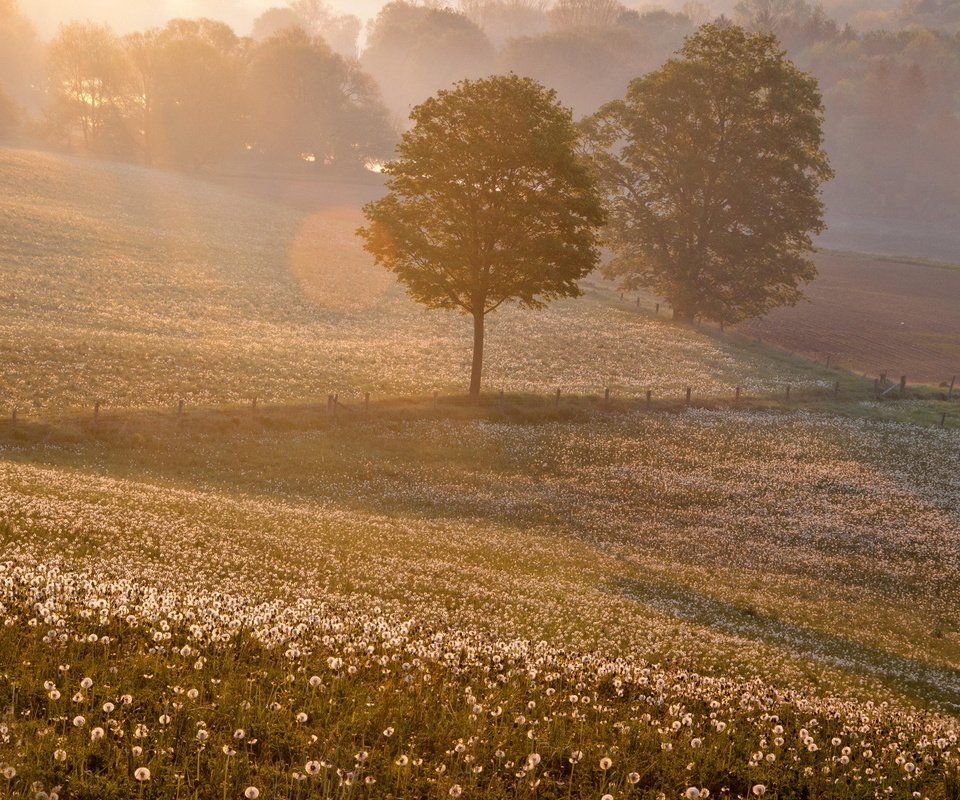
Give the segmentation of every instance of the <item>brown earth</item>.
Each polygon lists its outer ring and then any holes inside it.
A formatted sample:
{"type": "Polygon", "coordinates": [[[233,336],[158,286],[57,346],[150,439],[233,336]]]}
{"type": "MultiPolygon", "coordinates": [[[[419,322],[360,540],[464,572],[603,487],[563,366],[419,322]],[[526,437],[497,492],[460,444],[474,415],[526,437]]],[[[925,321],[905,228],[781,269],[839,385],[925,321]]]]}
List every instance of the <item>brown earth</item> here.
{"type": "Polygon", "coordinates": [[[829,356],[832,363],[874,376],[884,371],[894,380],[905,374],[910,381],[938,384],[960,374],[960,268],[920,264],[863,255],[822,252],[817,255],[818,277],[807,289],[808,302],[771,312],[767,317],[740,325],[739,331],[822,362],[829,356]]]}

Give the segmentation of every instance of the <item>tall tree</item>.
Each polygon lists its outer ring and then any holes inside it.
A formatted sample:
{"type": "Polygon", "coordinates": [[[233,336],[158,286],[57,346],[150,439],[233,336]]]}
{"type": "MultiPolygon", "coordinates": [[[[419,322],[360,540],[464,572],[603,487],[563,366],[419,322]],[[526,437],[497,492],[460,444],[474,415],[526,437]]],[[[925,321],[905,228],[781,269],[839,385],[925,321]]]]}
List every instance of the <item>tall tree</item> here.
{"type": "Polygon", "coordinates": [[[140,54],[140,61],[149,72],[144,78],[153,95],[145,99],[150,108],[145,127],[153,155],[161,161],[195,170],[218,160],[240,145],[242,129],[242,71],[245,55],[245,45],[226,24],[206,19],[193,20],[175,20],[140,43],[148,49],[140,54]]]}
{"type": "Polygon", "coordinates": [[[578,283],[598,262],[598,227],[604,220],[602,201],[587,162],[578,152],[578,135],[570,112],[559,105],[556,95],[531,79],[509,75],[458,83],[453,90],[440,92],[412,110],[413,129],[404,134],[398,149],[399,158],[387,166],[389,194],[363,208],[370,225],[357,231],[378,263],[395,273],[413,298],[431,308],[458,310],[473,317],[474,340],[470,396],[479,401],[486,315],[509,301],[537,309],[553,298],[578,296],[578,283]]]}
{"type": "Polygon", "coordinates": [[[358,64],[337,54],[321,38],[312,38],[300,27],[280,33],[259,45],[252,55],[246,76],[246,94],[252,148],[270,160],[298,161],[306,154],[311,154],[319,165],[386,158],[392,151],[395,137],[375,83],[363,73],[358,64]]]}
{"type": "Polygon", "coordinates": [[[11,97],[7,94],[3,86],[0,84],[0,137],[4,136],[16,128],[19,123],[20,116],[17,108],[11,97]]]}
{"type": "Polygon", "coordinates": [[[0,80],[13,103],[32,110],[39,105],[42,97],[43,49],[34,27],[21,11],[15,0],[0,0],[0,80]]]}
{"type": "Polygon", "coordinates": [[[86,149],[96,149],[109,146],[108,140],[117,135],[125,97],[125,85],[128,77],[127,66],[120,40],[108,26],[74,22],[61,27],[48,48],[48,56],[51,103],[47,111],[49,121],[69,139],[75,131],[79,131],[86,149]]]}
{"type": "Polygon", "coordinates": [[[298,27],[306,28],[306,21],[290,7],[270,7],[263,12],[254,20],[251,30],[251,37],[256,41],[264,41],[283,31],[298,27]]]}
{"type": "Polygon", "coordinates": [[[487,34],[495,44],[500,45],[510,39],[525,36],[537,35],[547,30],[549,26],[547,11],[549,4],[548,0],[459,0],[458,5],[459,10],[487,34]]]}
{"type": "Polygon", "coordinates": [[[402,117],[407,117],[412,107],[440,89],[448,88],[457,80],[464,78],[479,78],[492,72],[494,53],[492,45],[482,30],[465,16],[450,9],[420,6],[398,0],[384,5],[370,28],[367,45],[361,60],[364,66],[381,86],[388,106],[402,117]]]}
{"type": "Polygon", "coordinates": [[[551,23],[555,28],[562,29],[568,28],[613,27],[626,9],[618,0],[558,0],[548,13],[551,23]]]}
{"type": "Polygon", "coordinates": [[[610,196],[611,217],[607,236],[615,254],[609,268],[629,285],[648,287],[670,300],[677,318],[688,321],[700,316],[727,323],[761,314],[778,305],[796,303],[802,296],[801,285],[814,277],[811,235],[824,229],[820,186],[833,175],[822,146],[823,111],[817,82],[790,63],[772,34],[750,34],[735,25],[704,25],[663,67],[630,83],[626,99],[608,104],[585,124],[596,149],[596,162],[610,196]]]}
{"type": "Polygon", "coordinates": [[[360,18],[352,14],[338,14],[323,0],[291,0],[290,8],[303,20],[303,27],[310,34],[321,37],[335,52],[348,59],[356,59],[358,55],[358,39],[363,26],[360,18]]]}

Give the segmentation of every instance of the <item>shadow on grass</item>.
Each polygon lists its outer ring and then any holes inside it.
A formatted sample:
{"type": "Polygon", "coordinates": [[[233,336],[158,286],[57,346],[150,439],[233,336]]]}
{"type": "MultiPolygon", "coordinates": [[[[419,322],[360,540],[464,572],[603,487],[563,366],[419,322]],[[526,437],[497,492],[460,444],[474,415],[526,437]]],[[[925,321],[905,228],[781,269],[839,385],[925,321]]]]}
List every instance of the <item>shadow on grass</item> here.
{"type": "Polygon", "coordinates": [[[780,647],[793,655],[880,681],[897,692],[910,695],[953,712],[960,710],[960,670],[932,664],[895,654],[821,631],[765,616],[752,608],[730,603],[692,591],[687,588],[654,581],[622,580],[611,588],[613,592],[683,621],[705,626],[725,634],[780,647]]]}

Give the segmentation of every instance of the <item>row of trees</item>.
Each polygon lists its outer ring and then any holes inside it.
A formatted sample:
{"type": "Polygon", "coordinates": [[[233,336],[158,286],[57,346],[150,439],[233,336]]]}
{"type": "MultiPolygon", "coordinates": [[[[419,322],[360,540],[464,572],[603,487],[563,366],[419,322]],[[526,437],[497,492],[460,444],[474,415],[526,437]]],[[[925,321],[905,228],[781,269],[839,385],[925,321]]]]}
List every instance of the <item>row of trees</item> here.
{"type": "Polygon", "coordinates": [[[71,22],[35,57],[37,42],[29,37],[30,29],[9,0],[0,0],[0,44],[17,36],[18,63],[6,63],[0,46],[0,134],[26,118],[23,109],[36,108],[35,129],[49,140],[65,145],[80,142],[86,151],[131,156],[149,162],[196,170],[242,150],[275,164],[312,162],[353,165],[390,156],[396,140],[396,127],[382,101],[378,85],[355,60],[334,51],[324,39],[297,26],[284,28],[261,41],[238,37],[227,24],[205,19],[172,21],[163,28],[119,37],[108,26],[71,22]],[[43,63],[47,73],[41,78],[30,64],[43,63]]]}
{"type": "MultiPolygon", "coordinates": [[[[254,151],[297,160],[304,152],[322,162],[390,154],[394,128],[405,127],[411,107],[457,80],[513,71],[557,90],[560,100],[582,116],[621,96],[630,80],[658,68],[710,12],[695,0],[680,13],[629,10],[615,0],[455,0],[448,4],[392,2],[371,23],[357,64],[359,18],[332,13],[322,0],[292,0],[265,13],[256,23],[252,39],[216,34],[213,47],[204,53],[203,36],[183,29],[120,38],[107,31],[86,36],[87,59],[102,65],[124,65],[128,76],[93,116],[104,121],[91,146],[189,166],[210,161],[250,144],[254,151]],[[295,74],[297,59],[312,65],[304,87],[286,95],[287,115],[261,110],[252,87],[268,83],[249,74],[256,52],[293,24],[302,28],[311,42],[312,56],[288,46],[289,67],[280,56],[255,60],[295,74]],[[146,44],[145,63],[159,65],[148,81],[159,89],[149,114],[136,87],[145,77],[126,51],[140,39],[146,44]],[[175,87],[178,70],[169,62],[175,49],[195,59],[200,80],[195,87],[175,87]],[[290,130],[285,147],[257,136],[257,116],[290,130]],[[332,95],[341,98],[319,111],[302,106],[332,95]],[[359,126],[357,139],[343,133],[349,124],[359,126]],[[196,107],[207,110],[208,122],[201,124],[196,107]],[[198,98],[205,93],[215,101],[212,105],[198,98]],[[197,98],[177,94],[195,89],[197,98]]],[[[953,179],[960,166],[960,36],[954,31],[915,27],[930,16],[927,4],[905,3],[897,19],[911,28],[860,33],[829,18],[814,0],[739,0],[732,17],[748,31],[775,33],[796,64],[819,79],[827,112],[824,146],[841,174],[828,193],[832,212],[862,226],[878,219],[950,224],[950,210],[960,202],[960,184],[953,179]]],[[[25,118],[22,108],[47,106],[47,134],[62,141],[81,134],[87,123],[70,116],[86,110],[62,98],[62,74],[41,76],[44,50],[10,0],[0,0],[0,129],[25,118]]]]}
{"type": "Polygon", "coordinates": [[[817,83],[790,62],[771,34],[751,34],[736,25],[704,25],[664,67],[631,83],[626,98],[606,105],[578,127],[553,90],[516,75],[461,82],[453,91],[442,91],[413,110],[414,127],[403,136],[396,160],[387,166],[389,194],[364,208],[369,224],[358,232],[375,260],[396,274],[413,298],[429,307],[457,310],[473,318],[474,344],[470,394],[476,400],[480,392],[486,316],[506,302],[536,308],[552,299],[579,295],[578,281],[599,264],[600,228],[606,224],[606,243],[616,255],[606,268],[630,287],[648,287],[669,300],[678,318],[689,321],[698,316],[731,323],[800,299],[802,285],[814,277],[811,236],[824,228],[820,185],[833,175],[822,146],[823,109],[817,83]]]}

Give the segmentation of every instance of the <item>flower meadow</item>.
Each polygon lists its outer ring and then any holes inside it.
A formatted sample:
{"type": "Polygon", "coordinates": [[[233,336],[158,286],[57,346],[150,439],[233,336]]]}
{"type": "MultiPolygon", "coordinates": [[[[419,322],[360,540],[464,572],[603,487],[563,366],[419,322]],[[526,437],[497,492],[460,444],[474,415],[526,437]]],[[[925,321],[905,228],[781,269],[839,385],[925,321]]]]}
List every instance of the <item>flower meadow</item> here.
{"type": "Polygon", "coordinates": [[[189,437],[134,434],[119,442],[65,439],[6,445],[0,465],[2,720],[0,754],[7,795],[19,797],[754,797],[956,797],[958,586],[956,432],[815,415],[693,411],[683,414],[626,414],[532,425],[482,420],[361,420],[311,431],[237,430],[189,437]]]}
{"type": "MultiPolygon", "coordinates": [[[[12,272],[0,295],[0,405],[23,416],[0,426],[0,797],[52,800],[327,798],[517,798],[614,800],[960,798],[960,431],[877,420],[866,403],[860,419],[798,410],[627,410],[628,404],[581,405],[576,413],[421,405],[387,400],[373,412],[316,410],[322,395],[401,397],[462,390],[469,352],[462,319],[417,308],[360,253],[353,231],[360,217],[332,195],[316,214],[240,195],[200,179],[16,150],[0,150],[0,262],[12,272]],[[103,426],[71,412],[104,403],[103,426]],[[183,400],[186,414],[155,414],[183,400]]],[[[518,394],[681,394],[688,385],[701,397],[833,386],[834,373],[739,342],[673,326],[597,280],[582,298],[535,312],[504,309],[490,319],[487,388],[518,394]]]]}
{"type": "MultiPolygon", "coordinates": [[[[353,231],[362,223],[358,209],[333,206],[313,214],[230,192],[212,183],[120,164],[99,164],[25,151],[0,150],[0,262],[15,275],[0,294],[0,407],[33,416],[91,407],[96,401],[113,408],[169,408],[182,399],[190,406],[318,399],[333,391],[343,395],[401,396],[462,389],[469,373],[471,331],[468,322],[455,314],[421,309],[362,251],[353,231]]],[[[727,343],[667,324],[637,310],[633,301],[597,284],[585,286],[588,296],[534,312],[506,308],[489,318],[486,384],[489,391],[596,394],[611,386],[625,395],[680,396],[688,385],[700,396],[729,395],[737,384],[752,392],[781,392],[783,383],[815,387],[823,377],[799,363],[738,351],[727,343]]]]}

